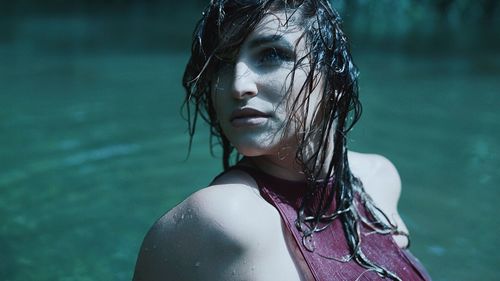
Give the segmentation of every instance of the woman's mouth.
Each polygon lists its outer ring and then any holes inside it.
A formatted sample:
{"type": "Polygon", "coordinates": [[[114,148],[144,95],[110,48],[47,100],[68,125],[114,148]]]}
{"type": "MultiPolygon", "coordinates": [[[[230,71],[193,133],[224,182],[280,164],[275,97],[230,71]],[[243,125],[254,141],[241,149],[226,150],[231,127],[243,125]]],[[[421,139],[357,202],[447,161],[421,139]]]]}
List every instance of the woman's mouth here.
{"type": "Polygon", "coordinates": [[[251,108],[243,108],[239,109],[233,111],[230,118],[231,125],[238,128],[240,127],[244,127],[257,126],[263,124],[267,121],[271,114],[267,114],[255,109],[251,108]]]}

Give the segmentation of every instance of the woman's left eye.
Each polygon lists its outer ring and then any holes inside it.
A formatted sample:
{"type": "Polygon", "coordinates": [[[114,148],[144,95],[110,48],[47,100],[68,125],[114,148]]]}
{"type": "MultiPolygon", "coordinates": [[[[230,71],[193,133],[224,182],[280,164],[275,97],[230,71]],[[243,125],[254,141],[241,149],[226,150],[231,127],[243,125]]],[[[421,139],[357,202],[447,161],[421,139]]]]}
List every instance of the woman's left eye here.
{"type": "Polygon", "coordinates": [[[259,65],[266,66],[275,66],[279,65],[284,62],[290,61],[292,60],[292,56],[288,54],[284,51],[276,48],[269,48],[263,50],[258,54],[258,58],[257,58],[259,65]]]}

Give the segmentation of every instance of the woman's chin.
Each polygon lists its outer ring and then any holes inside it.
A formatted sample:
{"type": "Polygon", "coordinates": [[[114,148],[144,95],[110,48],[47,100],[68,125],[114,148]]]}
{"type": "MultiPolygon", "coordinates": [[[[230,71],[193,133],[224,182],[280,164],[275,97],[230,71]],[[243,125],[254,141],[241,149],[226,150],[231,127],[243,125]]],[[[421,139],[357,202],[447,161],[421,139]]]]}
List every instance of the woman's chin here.
{"type": "Polygon", "coordinates": [[[238,152],[242,155],[246,157],[256,157],[261,156],[265,154],[262,150],[254,148],[244,147],[242,148],[237,148],[238,152]]]}
{"type": "Polygon", "coordinates": [[[268,145],[261,143],[247,143],[243,144],[236,144],[235,147],[240,154],[247,157],[255,157],[272,154],[273,150],[273,149],[272,145],[268,145]]]}

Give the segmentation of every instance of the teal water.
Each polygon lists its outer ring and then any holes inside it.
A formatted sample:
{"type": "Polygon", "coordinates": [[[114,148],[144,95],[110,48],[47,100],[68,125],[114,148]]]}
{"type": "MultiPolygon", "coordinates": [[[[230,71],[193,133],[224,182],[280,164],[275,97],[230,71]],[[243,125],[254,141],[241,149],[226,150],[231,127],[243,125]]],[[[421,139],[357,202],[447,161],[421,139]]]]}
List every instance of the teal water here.
{"type": "MultiPolygon", "coordinates": [[[[0,236],[0,280],[20,281],[25,280],[129,280],[143,236],[155,219],[192,192],[206,185],[220,170],[219,159],[209,156],[207,132],[201,127],[188,159],[186,125],[179,113],[183,95],[179,80],[188,54],[181,52],[52,52],[29,48],[21,42],[17,45],[3,45],[0,49],[0,236]]],[[[495,280],[500,258],[496,236],[500,231],[498,220],[500,131],[500,53],[491,51],[470,53],[411,53],[360,50],[354,53],[361,71],[361,95],[364,102],[364,114],[351,137],[351,148],[358,151],[380,153],[392,160],[399,169],[403,182],[400,211],[412,234],[412,250],[422,261],[436,280],[495,280]]]]}

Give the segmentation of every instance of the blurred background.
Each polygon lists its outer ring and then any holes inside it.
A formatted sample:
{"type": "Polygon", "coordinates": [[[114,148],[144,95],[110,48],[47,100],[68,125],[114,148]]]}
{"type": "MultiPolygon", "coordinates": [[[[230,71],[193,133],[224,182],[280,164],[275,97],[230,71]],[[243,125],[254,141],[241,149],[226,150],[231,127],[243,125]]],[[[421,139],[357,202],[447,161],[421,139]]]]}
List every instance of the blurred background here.
{"type": "MultiPolygon", "coordinates": [[[[191,193],[207,185],[221,169],[220,158],[209,155],[207,128],[199,127],[189,158],[186,124],[179,113],[184,94],[180,81],[189,53],[191,32],[207,1],[61,0],[0,0],[0,280],[10,281],[33,280],[130,280],[140,244],[150,225],[161,215],[191,193]]],[[[332,3],[342,14],[354,57],[361,71],[360,84],[364,114],[351,136],[350,148],[356,151],[378,153],[390,158],[399,169],[404,184],[399,210],[412,233],[412,251],[420,258],[435,280],[496,280],[500,261],[498,235],[500,227],[498,218],[500,131],[500,3],[496,0],[336,0],[332,3]]]]}

